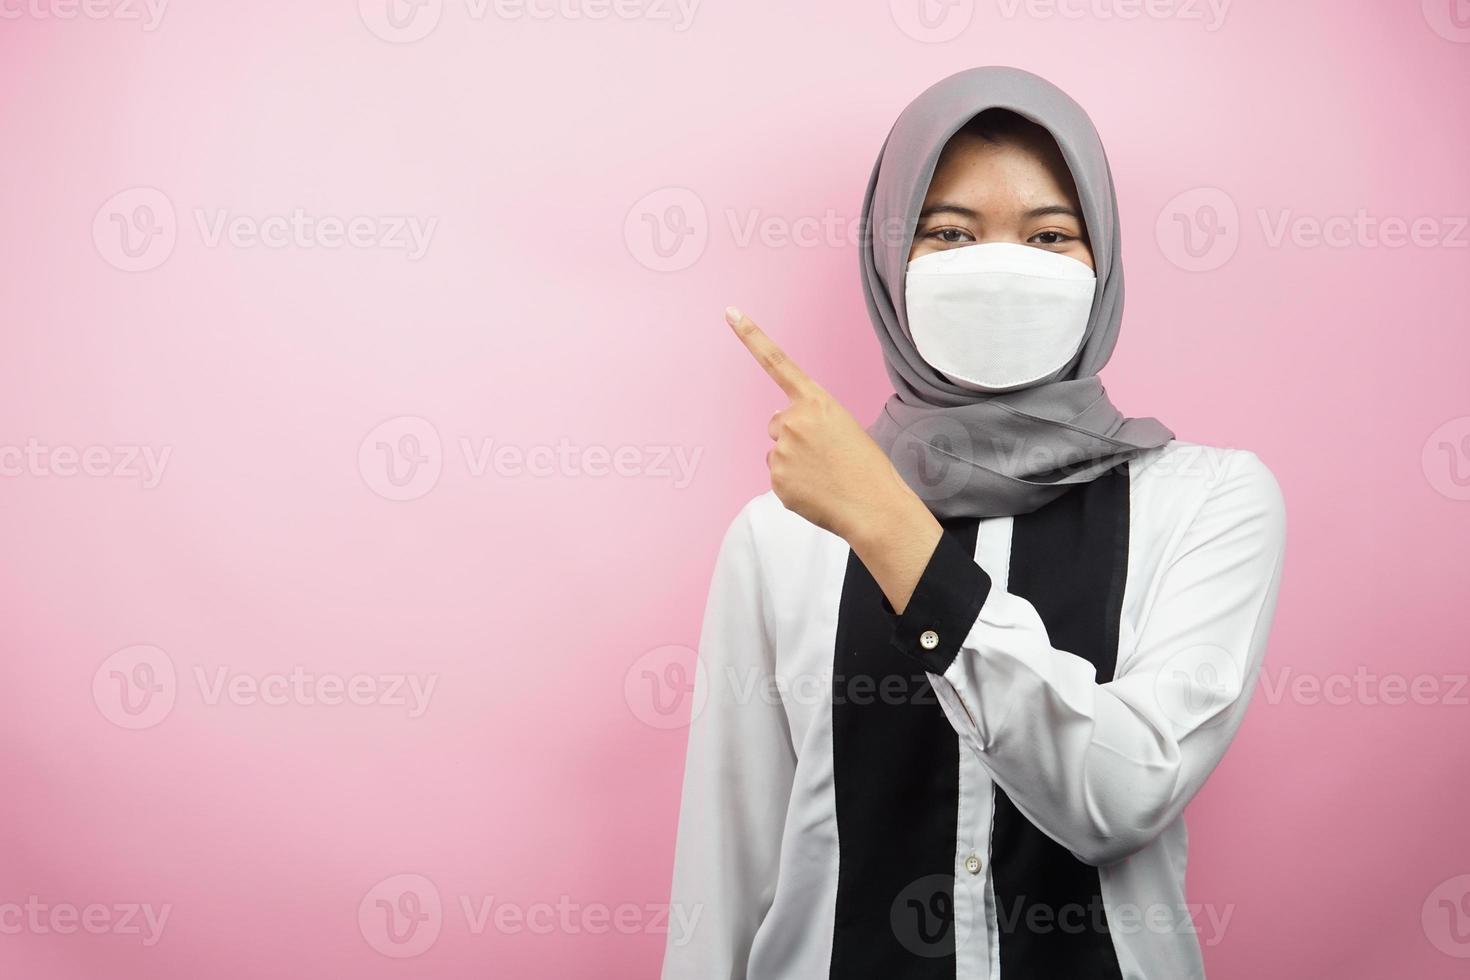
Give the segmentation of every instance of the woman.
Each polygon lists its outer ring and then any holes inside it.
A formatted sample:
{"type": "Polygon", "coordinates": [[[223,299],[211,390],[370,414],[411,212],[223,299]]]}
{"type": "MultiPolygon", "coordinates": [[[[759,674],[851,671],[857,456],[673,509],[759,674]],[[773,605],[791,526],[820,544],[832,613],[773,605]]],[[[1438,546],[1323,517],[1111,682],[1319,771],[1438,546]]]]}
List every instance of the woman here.
{"type": "Polygon", "coordinates": [[[897,119],[866,191],[861,255],[864,290],[896,393],[867,432],[738,310],[726,311],[731,326],[791,400],[769,423],[771,491],[749,502],[732,523],[718,557],[702,630],[672,892],[691,933],[669,936],[665,979],[1190,978],[1203,976],[1198,930],[1219,918],[1193,923],[1185,904],[1186,829],[1180,814],[1221,758],[1245,713],[1274,612],[1284,547],[1285,511],[1277,481],[1254,453],[1179,442],[1157,419],[1124,419],[1095,376],[1114,348],[1123,309],[1117,206],[1105,152],[1084,110],[1045,80],[1011,67],[962,71],[927,90],[897,119]]]}

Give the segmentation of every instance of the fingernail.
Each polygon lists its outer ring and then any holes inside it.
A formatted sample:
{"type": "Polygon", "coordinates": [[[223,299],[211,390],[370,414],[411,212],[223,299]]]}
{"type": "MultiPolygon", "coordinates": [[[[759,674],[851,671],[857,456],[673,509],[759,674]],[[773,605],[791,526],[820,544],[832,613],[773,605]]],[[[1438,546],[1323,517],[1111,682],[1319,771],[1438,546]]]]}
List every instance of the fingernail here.
{"type": "Polygon", "coordinates": [[[732,306],[728,306],[725,311],[725,316],[728,323],[733,327],[738,325],[744,315],[738,307],[732,306]]]}

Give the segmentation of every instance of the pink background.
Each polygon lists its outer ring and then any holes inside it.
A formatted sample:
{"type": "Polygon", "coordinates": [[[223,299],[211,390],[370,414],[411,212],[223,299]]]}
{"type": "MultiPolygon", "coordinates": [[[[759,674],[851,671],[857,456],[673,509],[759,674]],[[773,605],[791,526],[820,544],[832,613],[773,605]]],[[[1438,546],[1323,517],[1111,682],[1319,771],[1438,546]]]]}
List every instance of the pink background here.
{"type": "Polygon", "coordinates": [[[741,503],[764,489],[765,422],[780,395],[736,346],[719,313],[738,302],[866,421],[888,390],[859,290],[848,234],[875,153],[899,109],[932,80],[973,64],[1016,64],[1050,77],[1087,106],[1108,145],[1124,214],[1128,324],[1105,380],[1126,413],[1159,415],[1185,440],[1254,449],[1275,471],[1289,499],[1289,559],[1265,679],[1234,748],[1191,809],[1190,898],[1231,916],[1223,940],[1204,950],[1212,977],[1462,977],[1470,955],[1470,727],[1465,600],[1470,591],[1470,230],[1470,10],[1454,1],[1261,4],[1129,6],[1128,0],[934,5],[928,30],[911,2],[699,3],[687,23],[663,0],[593,20],[582,6],[520,8],[438,0],[389,22],[383,2],[169,4],[155,23],[144,6],[13,0],[0,9],[0,299],[5,334],[0,369],[0,652],[0,976],[32,978],[443,977],[651,977],[660,963],[687,715],[680,693],[718,540],[741,503]],[[329,229],[294,233],[278,248],[249,242],[264,218],[298,211],[329,229]],[[391,246],[403,217],[433,229],[421,256],[391,246]],[[1364,224],[1418,222],[1417,240],[1393,246],[1364,224]],[[379,898],[417,915],[415,930],[388,935],[379,898]],[[1365,216],[1332,246],[1311,236],[1313,223],[1365,216]],[[358,218],[358,244],[332,244],[331,222],[358,218]],[[342,688],[280,688],[293,673],[342,688]],[[135,904],[169,916],[153,935],[135,904]],[[421,711],[403,693],[433,680],[421,711]],[[239,233],[213,237],[221,213],[239,233]]]}

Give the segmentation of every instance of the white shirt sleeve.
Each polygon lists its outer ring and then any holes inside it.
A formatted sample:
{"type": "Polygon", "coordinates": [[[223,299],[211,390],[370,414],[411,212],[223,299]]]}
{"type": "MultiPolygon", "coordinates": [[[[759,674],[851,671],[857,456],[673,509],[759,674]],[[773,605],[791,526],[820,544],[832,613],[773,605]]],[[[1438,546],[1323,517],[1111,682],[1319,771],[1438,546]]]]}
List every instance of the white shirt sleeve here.
{"type": "Polygon", "coordinates": [[[782,833],[797,761],[787,718],[775,682],[775,637],[750,521],[753,502],[745,506],[727,530],[716,563],[701,630],[674,863],[670,926],[662,972],[663,980],[733,980],[744,977],[753,937],[772,902],[777,876],[782,833]],[[685,936],[672,925],[681,919],[694,925],[685,936]]]}
{"type": "Polygon", "coordinates": [[[926,658],[915,639],[926,626],[915,617],[946,619],[933,597],[944,597],[968,625],[977,594],[984,598],[952,661],[928,674],[947,717],[995,780],[1027,818],[1084,862],[1098,866],[1122,859],[1156,838],[1181,812],[1219,762],[1242,721],[1261,666],[1278,593],[1285,538],[1285,506],[1277,480],[1253,452],[1238,451],[1169,554],[1148,613],[1131,648],[1119,648],[1114,679],[1099,685],[1091,661],[1052,646],[1044,623],[1032,603],[995,586],[969,555],[970,569],[958,565],[961,548],[947,533],[925,570],[947,578],[915,591],[929,597],[927,611],[909,603],[893,638],[907,652],[926,658]]]}

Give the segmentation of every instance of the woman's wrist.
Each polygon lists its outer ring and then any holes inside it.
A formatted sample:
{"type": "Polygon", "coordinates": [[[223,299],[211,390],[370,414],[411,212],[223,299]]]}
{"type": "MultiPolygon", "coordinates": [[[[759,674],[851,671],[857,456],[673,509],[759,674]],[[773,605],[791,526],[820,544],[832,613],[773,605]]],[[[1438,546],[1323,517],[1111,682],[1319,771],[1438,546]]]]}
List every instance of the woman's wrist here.
{"type": "Polygon", "coordinates": [[[934,543],[943,529],[919,497],[905,486],[902,490],[892,492],[871,500],[856,517],[851,528],[843,535],[855,550],[873,550],[924,537],[932,533],[934,543]]]}
{"type": "Polygon", "coordinates": [[[901,490],[875,500],[856,520],[853,528],[843,535],[885,594],[895,611],[901,613],[911,597],[943,533],[943,528],[917,495],[904,484],[901,490]]]}

